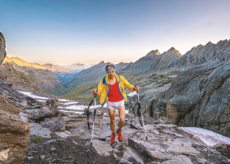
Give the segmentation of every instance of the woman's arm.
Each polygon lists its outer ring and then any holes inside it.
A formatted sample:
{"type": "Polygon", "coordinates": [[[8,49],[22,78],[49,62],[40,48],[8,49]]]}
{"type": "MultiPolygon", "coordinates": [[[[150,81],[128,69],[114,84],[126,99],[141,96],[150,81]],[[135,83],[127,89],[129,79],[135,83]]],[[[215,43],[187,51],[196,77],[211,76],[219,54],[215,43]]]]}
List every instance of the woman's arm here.
{"type": "Polygon", "coordinates": [[[123,76],[120,76],[121,80],[124,84],[124,86],[128,89],[132,91],[134,91],[134,89],[135,87],[128,82],[123,76]]]}

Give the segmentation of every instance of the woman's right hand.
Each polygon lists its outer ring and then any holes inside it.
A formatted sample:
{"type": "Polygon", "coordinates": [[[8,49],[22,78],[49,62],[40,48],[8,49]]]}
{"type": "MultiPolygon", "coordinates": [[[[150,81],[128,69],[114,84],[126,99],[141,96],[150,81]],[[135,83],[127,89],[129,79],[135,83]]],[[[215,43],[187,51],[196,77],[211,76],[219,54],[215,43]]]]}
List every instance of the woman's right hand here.
{"type": "Polygon", "coordinates": [[[98,90],[94,90],[93,93],[93,94],[95,97],[98,96],[98,90]]]}

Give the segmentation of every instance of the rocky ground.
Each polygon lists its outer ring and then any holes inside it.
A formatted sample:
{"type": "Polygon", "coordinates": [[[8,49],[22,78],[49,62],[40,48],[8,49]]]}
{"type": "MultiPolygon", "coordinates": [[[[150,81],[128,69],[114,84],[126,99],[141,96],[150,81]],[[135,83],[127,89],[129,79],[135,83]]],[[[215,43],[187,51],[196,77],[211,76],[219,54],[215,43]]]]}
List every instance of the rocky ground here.
{"type": "MultiPolygon", "coordinates": [[[[35,99],[22,94],[13,89],[9,84],[1,81],[2,105],[5,103],[11,104],[10,108],[0,108],[4,111],[11,111],[11,119],[17,120],[18,129],[10,130],[9,121],[3,122],[0,121],[1,125],[5,124],[5,128],[0,128],[1,132],[1,144],[8,149],[0,148],[2,153],[0,155],[0,163],[18,163],[33,164],[48,163],[46,164],[61,163],[150,163],[160,163],[164,164],[179,163],[183,164],[186,163],[230,163],[230,145],[226,144],[220,144],[212,146],[208,146],[203,142],[197,138],[174,125],[162,120],[155,120],[150,117],[144,117],[148,139],[146,140],[143,127],[140,127],[139,118],[130,113],[126,114],[126,122],[123,131],[124,140],[121,144],[116,138],[115,144],[110,144],[109,140],[111,133],[109,124],[110,120],[106,109],[96,105],[97,113],[95,124],[93,141],[90,142],[92,126],[92,114],[90,120],[91,130],[88,129],[86,116],[84,110],[88,103],[83,101],[77,101],[62,99],[59,96],[60,102],[60,106],[59,110],[49,109],[45,107],[41,101],[42,96],[51,96],[49,95],[40,93],[35,99]],[[40,141],[34,141],[34,137],[41,137],[40,141]],[[70,106],[79,108],[68,109],[70,106]],[[6,129],[7,132],[12,131],[12,133],[5,133],[6,129]],[[20,129],[17,133],[14,130],[20,129]],[[30,133],[28,126],[30,123],[30,133]],[[12,109],[17,108],[16,112],[12,109]]],[[[117,114],[116,119],[116,127],[118,127],[119,118],[117,114]]],[[[6,119],[6,113],[1,115],[2,120],[6,119]]],[[[94,106],[90,109],[93,113],[94,106]]]]}
{"type": "MultiPolygon", "coordinates": [[[[90,140],[92,131],[88,129],[86,116],[83,114],[78,114],[71,112],[55,113],[55,111],[49,110],[44,107],[41,107],[38,112],[28,114],[27,118],[31,125],[30,138],[30,143],[27,150],[25,164],[36,164],[45,163],[49,164],[58,163],[129,163],[160,163],[164,164],[179,163],[183,164],[198,163],[230,163],[230,155],[228,152],[230,145],[216,145],[211,147],[192,135],[182,130],[175,125],[166,122],[161,120],[154,120],[150,117],[144,117],[148,139],[145,138],[143,127],[140,126],[139,119],[130,113],[126,114],[126,122],[123,131],[124,140],[121,144],[116,138],[115,144],[110,144],[109,140],[111,133],[109,124],[110,120],[106,108],[102,108],[98,106],[97,109],[97,115],[95,125],[93,141],[91,143],[90,140]],[[40,141],[33,141],[34,136],[39,136],[43,139],[40,141]]],[[[116,127],[118,127],[119,118],[117,114],[116,119],[116,127]]],[[[90,118],[90,124],[92,129],[92,118],[90,118]]],[[[90,108],[91,112],[93,112],[94,108],[90,108]]],[[[30,111],[34,109],[26,109],[30,111]]]]}

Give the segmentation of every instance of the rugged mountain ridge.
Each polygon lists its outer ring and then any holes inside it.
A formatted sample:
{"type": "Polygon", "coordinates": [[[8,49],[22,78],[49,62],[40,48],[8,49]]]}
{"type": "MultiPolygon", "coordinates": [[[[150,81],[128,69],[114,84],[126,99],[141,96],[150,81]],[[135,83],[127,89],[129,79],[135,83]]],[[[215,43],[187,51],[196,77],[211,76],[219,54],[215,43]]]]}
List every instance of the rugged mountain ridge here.
{"type": "Polygon", "coordinates": [[[148,74],[156,71],[163,70],[174,61],[178,59],[182,56],[179,51],[172,47],[167,51],[162,54],[157,50],[153,50],[151,51],[145,56],[141,58],[135,62],[134,63],[130,63],[128,66],[121,70],[122,73],[126,74],[130,74],[130,72],[135,72],[135,75],[139,75],[148,74]]]}
{"type": "Polygon", "coordinates": [[[13,86],[18,86],[16,87],[28,89],[32,91],[40,91],[40,90],[36,85],[35,80],[31,77],[30,77],[24,73],[15,68],[13,64],[9,63],[5,63],[0,66],[0,79],[10,84],[13,84],[13,86]]]}
{"type": "Polygon", "coordinates": [[[127,71],[136,71],[140,73],[146,72],[149,68],[152,63],[153,61],[154,63],[154,61],[159,59],[161,55],[159,51],[157,50],[153,50],[151,51],[145,56],[136,61],[137,62],[131,63],[121,70],[122,72],[127,71]]]}
{"type": "Polygon", "coordinates": [[[227,40],[222,40],[220,41],[216,44],[209,42],[204,46],[203,45],[199,45],[196,47],[194,47],[180,58],[180,59],[174,61],[168,66],[167,67],[168,69],[173,68],[183,67],[190,66],[190,67],[203,64],[209,62],[219,63],[230,59],[230,40],[229,40],[225,39],[227,40]]]}
{"type": "Polygon", "coordinates": [[[60,80],[64,83],[69,79],[73,77],[76,74],[74,70],[73,70],[56,65],[50,64],[46,64],[42,65],[37,63],[31,63],[24,60],[20,58],[16,57],[11,57],[11,58],[6,56],[6,57],[3,62],[4,63],[8,62],[12,63],[12,62],[18,65],[18,66],[22,66],[30,68],[43,69],[43,70],[47,69],[55,73],[60,80]]]}
{"type": "Polygon", "coordinates": [[[0,66],[1,73],[0,74],[0,79],[1,79],[8,82],[12,84],[19,89],[28,89],[32,91],[42,91],[51,94],[58,95],[62,95],[64,91],[65,93],[66,88],[56,75],[51,71],[47,69],[37,69],[32,67],[20,66],[19,66],[13,62],[14,63],[10,63],[6,62],[0,66]]]}
{"type": "Polygon", "coordinates": [[[151,65],[149,66],[149,70],[147,70],[151,72],[154,71],[163,70],[174,61],[178,59],[182,56],[180,52],[173,47],[171,48],[167,51],[160,55],[158,59],[153,61],[151,65]]]}

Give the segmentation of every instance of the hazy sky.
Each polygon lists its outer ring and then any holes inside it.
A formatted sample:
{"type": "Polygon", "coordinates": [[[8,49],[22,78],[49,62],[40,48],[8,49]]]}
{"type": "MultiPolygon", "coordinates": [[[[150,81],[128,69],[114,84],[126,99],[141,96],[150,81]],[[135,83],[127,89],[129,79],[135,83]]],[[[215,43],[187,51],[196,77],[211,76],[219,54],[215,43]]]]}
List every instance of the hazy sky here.
{"type": "Polygon", "coordinates": [[[198,44],[205,44],[209,41],[216,43],[220,40],[230,39],[230,0],[131,0],[0,0],[1,7],[0,12],[0,30],[5,37],[7,45],[7,52],[9,56],[17,56],[30,62],[61,64],[84,63],[97,63],[103,60],[107,62],[113,62],[113,63],[134,61],[147,54],[149,51],[157,49],[162,53],[173,46],[183,54],[198,44]]]}

